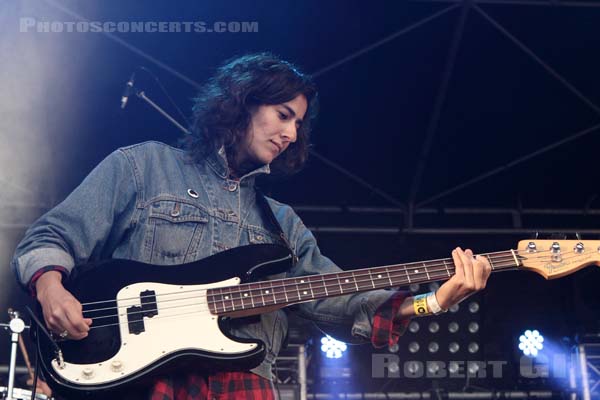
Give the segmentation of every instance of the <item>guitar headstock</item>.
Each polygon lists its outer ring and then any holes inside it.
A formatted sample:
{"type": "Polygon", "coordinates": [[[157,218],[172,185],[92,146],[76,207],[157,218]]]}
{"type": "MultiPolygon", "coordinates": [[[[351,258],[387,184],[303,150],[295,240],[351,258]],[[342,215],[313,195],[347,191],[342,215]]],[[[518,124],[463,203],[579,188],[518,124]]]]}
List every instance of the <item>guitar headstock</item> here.
{"type": "Polygon", "coordinates": [[[548,279],[553,279],[563,277],[592,264],[596,265],[600,265],[600,240],[524,240],[519,242],[518,247],[518,255],[522,265],[520,268],[534,271],[548,279]]]}

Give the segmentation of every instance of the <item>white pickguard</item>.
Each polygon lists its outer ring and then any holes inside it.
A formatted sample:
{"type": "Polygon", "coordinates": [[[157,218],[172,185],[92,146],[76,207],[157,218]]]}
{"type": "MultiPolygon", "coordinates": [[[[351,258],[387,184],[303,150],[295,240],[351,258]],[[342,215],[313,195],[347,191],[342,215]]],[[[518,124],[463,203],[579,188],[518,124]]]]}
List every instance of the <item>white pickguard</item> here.
{"type": "Polygon", "coordinates": [[[218,317],[210,313],[207,303],[206,290],[210,288],[232,286],[240,283],[239,277],[204,285],[174,285],[146,282],[133,284],[120,290],[117,296],[119,311],[120,332],[122,340],[121,347],[115,356],[100,363],[90,364],[74,364],[66,362],[64,368],[59,368],[57,361],[53,359],[52,366],[57,374],[67,380],[79,385],[97,385],[111,382],[137,372],[170,353],[186,349],[201,350],[219,354],[237,354],[247,352],[257,348],[256,344],[236,342],[223,335],[218,326],[218,317]],[[143,317],[145,331],[136,335],[130,334],[127,319],[127,307],[140,306],[139,293],[146,290],[152,290],[156,292],[158,314],[151,318],[143,317]]]}

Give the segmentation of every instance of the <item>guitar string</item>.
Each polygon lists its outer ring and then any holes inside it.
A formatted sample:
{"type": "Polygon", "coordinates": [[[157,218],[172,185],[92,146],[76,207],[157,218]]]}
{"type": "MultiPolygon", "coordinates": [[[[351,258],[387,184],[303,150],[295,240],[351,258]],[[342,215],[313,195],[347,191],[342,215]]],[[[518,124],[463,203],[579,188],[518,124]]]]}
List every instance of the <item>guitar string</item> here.
{"type": "MultiPolygon", "coordinates": [[[[239,294],[241,296],[235,299],[245,299],[252,300],[271,296],[278,293],[277,289],[299,291],[299,286],[308,285],[310,290],[316,289],[316,290],[329,284],[333,290],[342,285],[351,285],[354,287],[367,283],[374,284],[373,273],[352,273],[352,271],[347,271],[353,279],[348,282],[342,282],[338,273],[317,275],[310,275],[305,277],[317,277],[321,278],[314,281],[298,282],[291,282],[288,280],[300,280],[304,277],[289,278],[264,282],[275,283],[276,285],[271,284],[267,287],[248,287],[248,292],[262,291],[258,294],[254,293],[250,296],[241,297],[246,288],[240,285],[223,287],[212,289],[231,290],[235,289],[235,292],[229,292],[233,295],[239,294]],[[263,293],[264,290],[274,291],[274,293],[263,293]],[[331,275],[337,275],[332,278],[331,275]],[[279,285],[276,283],[284,283],[279,285]],[[315,285],[314,289],[311,285],[315,285]]],[[[138,304],[142,298],[146,298],[171,296],[192,293],[200,293],[210,289],[195,289],[184,291],[141,296],[123,299],[119,299],[121,302],[130,300],[136,302],[134,304],[83,310],[84,313],[91,313],[114,309],[120,307],[127,307],[138,304]]],[[[405,284],[409,284],[419,279],[418,277],[411,280],[408,274],[408,270],[396,270],[394,271],[387,271],[382,274],[386,276],[376,279],[390,281],[400,277],[401,281],[397,283],[392,282],[393,285],[386,285],[386,287],[400,286],[405,284]]],[[[423,278],[426,276],[430,277],[435,275],[436,280],[451,277],[447,275],[450,273],[447,263],[443,265],[437,265],[443,268],[428,268],[426,272],[418,272],[423,278]]],[[[506,260],[496,260],[494,269],[498,269],[507,266],[500,266],[499,263],[509,261],[514,267],[514,257],[500,257],[506,260]]],[[[175,301],[179,301],[186,298],[179,297],[171,300],[161,298],[161,302],[175,301]]],[[[212,293],[215,295],[225,295],[228,293],[212,293]]],[[[156,301],[145,303],[146,304],[156,304],[156,301]]],[[[354,290],[349,290],[348,293],[356,292],[354,290]]],[[[415,272],[420,268],[414,268],[415,272]]],[[[230,299],[223,299],[229,302],[230,299]]],[[[191,299],[195,297],[187,297],[191,299]]]]}
{"type": "MultiPolygon", "coordinates": [[[[216,309],[217,313],[231,313],[237,311],[247,311],[243,304],[241,310],[235,310],[235,307],[229,310],[224,305],[223,310],[216,309]]],[[[182,305],[170,307],[161,307],[161,311],[162,310],[173,308],[185,307],[193,305],[200,306],[204,305],[204,302],[197,302],[190,305],[182,305]]],[[[273,303],[264,302],[264,295],[260,295],[262,296],[264,305],[276,305],[277,303],[275,296],[277,293],[273,294],[274,298],[273,303]]],[[[510,264],[502,265],[497,265],[497,269],[509,266],[515,266],[512,262],[510,264]]],[[[298,297],[298,299],[293,299],[292,303],[302,302],[301,297],[298,297]]],[[[146,312],[142,310],[143,311],[129,313],[128,315],[132,315],[146,312]]],[[[101,316],[94,318],[97,319],[108,318],[112,316],[101,316]]],[[[173,299],[172,301],[179,301],[186,300],[186,298],[181,298],[177,299],[173,299]]],[[[212,301],[213,305],[223,301],[212,301]]],[[[228,300],[229,301],[240,300],[243,298],[239,297],[241,298],[228,300]]],[[[344,293],[342,292],[334,294],[337,295],[341,295],[344,293]]],[[[165,302],[170,300],[162,300],[161,304],[165,302]]],[[[314,293],[311,295],[318,298],[318,296],[314,296],[314,293]]],[[[319,293],[320,296],[325,293],[319,293]]],[[[369,290],[365,288],[365,292],[369,290]]],[[[307,301],[313,300],[312,298],[307,301]]],[[[125,306],[119,306],[122,307],[127,307],[125,306]]],[[[114,315],[111,317],[115,317],[114,315]]]]}
{"type": "MultiPolygon", "coordinates": [[[[163,315],[159,314],[156,316],[150,317],[152,318],[146,321],[156,321],[156,320],[189,315],[194,315],[198,316],[211,315],[216,318],[222,316],[220,315],[211,313],[210,310],[205,309],[200,311],[193,311],[175,314],[169,315],[163,315]]],[[[96,326],[91,326],[89,330],[103,328],[111,326],[125,325],[129,325],[132,321],[123,321],[120,322],[102,325],[96,326]]],[[[198,306],[198,304],[191,304],[186,306],[169,307],[172,308],[180,308],[189,306],[194,305],[198,306]]],[[[236,311],[245,311],[243,310],[233,310],[228,313],[232,313],[236,311]]],[[[141,322],[145,320],[137,320],[132,323],[141,322]]],[[[255,313],[260,315],[260,312],[255,313]]],[[[98,317],[93,319],[99,319],[98,317]]]]}
{"type": "MultiPolygon", "coordinates": [[[[334,275],[340,275],[345,273],[352,274],[361,274],[366,271],[371,271],[374,269],[384,269],[405,267],[401,272],[418,270],[424,268],[425,263],[430,265],[425,268],[444,267],[445,271],[446,264],[450,264],[451,269],[455,267],[451,258],[446,258],[444,259],[439,259],[422,262],[414,262],[403,264],[395,264],[345,271],[315,275],[309,275],[297,277],[295,279],[301,279],[305,277],[313,276],[326,277],[334,275]],[[409,266],[415,266],[410,269],[409,266]],[[442,260],[442,264],[438,262],[442,260]]],[[[508,251],[504,251],[484,254],[489,257],[496,254],[496,260],[504,258],[515,260],[512,253],[509,249],[508,251]]],[[[112,299],[110,300],[104,300],[85,303],[81,306],[85,306],[110,302],[114,302],[116,300],[112,299]]],[[[152,297],[152,295],[146,296],[138,296],[121,299],[122,300],[138,300],[144,297],[152,297]]],[[[161,296],[172,294],[177,294],[183,292],[163,293],[161,296]]],[[[265,282],[277,282],[285,280],[283,279],[276,279],[278,280],[264,281],[265,282]]],[[[199,290],[199,289],[188,291],[191,292],[199,290]]],[[[250,283],[254,285],[259,283],[250,283]]],[[[295,278],[284,278],[287,279],[293,279],[295,278]]]]}
{"type": "MultiPolygon", "coordinates": [[[[248,290],[251,294],[251,296],[242,297],[242,293],[246,290],[240,286],[233,286],[218,288],[220,291],[230,289],[229,293],[212,293],[212,296],[222,296],[221,299],[209,301],[215,304],[223,303],[224,312],[229,308],[225,306],[225,302],[232,302],[233,311],[235,311],[235,306],[234,301],[242,301],[241,308],[245,310],[247,306],[243,304],[244,299],[252,302],[256,299],[260,299],[263,304],[272,304],[269,302],[265,302],[265,297],[270,298],[271,296],[275,299],[273,304],[277,304],[277,300],[275,296],[284,292],[263,293],[255,294],[252,291],[263,290],[267,290],[291,288],[292,291],[299,291],[301,285],[307,285],[310,287],[301,289],[310,289],[311,296],[315,297],[313,290],[321,290],[325,289],[325,281],[336,282],[332,287],[333,291],[342,284],[339,280],[338,276],[331,279],[321,279],[311,282],[300,283],[296,282],[286,283],[282,280],[278,280],[284,283],[283,285],[258,288],[249,288],[248,290]],[[224,295],[231,295],[232,299],[225,299],[224,295]],[[313,284],[318,286],[312,287],[313,284]]],[[[386,287],[399,286],[413,282],[404,277],[406,271],[393,271],[392,273],[386,272],[388,276],[377,279],[390,280],[397,278],[401,278],[403,282],[393,283],[393,281],[391,286],[386,284],[386,287]]],[[[448,278],[447,273],[447,265],[442,269],[432,269],[428,271],[428,281],[448,278]],[[430,279],[432,275],[436,279],[430,279]]],[[[357,286],[367,282],[373,283],[372,273],[368,272],[367,274],[354,274],[354,278],[361,278],[366,277],[366,280],[356,279],[352,282],[343,283],[346,285],[352,285],[357,286]]],[[[499,265],[499,261],[496,260],[495,266],[495,270],[508,267],[516,268],[512,257],[506,256],[496,258],[505,258],[504,262],[511,261],[506,265],[499,265]]],[[[137,304],[123,305],[115,307],[108,307],[97,309],[84,310],[85,313],[92,313],[100,311],[123,308],[137,304]]],[[[174,293],[166,293],[155,295],[155,297],[172,295],[193,292],[200,292],[208,290],[206,289],[198,289],[189,291],[174,293]]],[[[162,299],[160,304],[172,301],[180,301],[188,299],[195,299],[196,297],[181,297],[173,299],[162,299]]],[[[335,274],[312,275],[310,276],[325,277],[328,275],[339,275],[335,274]]],[[[291,300],[296,301],[302,300],[302,295],[297,298],[291,300]]],[[[200,305],[205,304],[202,300],[194,303],[200,305]]],[[[139,300],[141,297],[135,297],[128,300],[139,300]]],[[[343,295],[343,288],[339,293],[334,293],[337,295],[343,295]]],[[[150,302],[146,305],[157,304],[157,302],[150,302]]],[[[361,290],[368,290],[371,288],[362,287],[361,290]]],[[[353,288],[349,293],[357,292],[353,288]]],[[[419,273],[424,278],[425,273],[419,273]]],[[[414,282],[420,282],[418,277],[414,282]]],[[[264,282],[277,282],[277,280],[264,282]]],[[[385,267],[375,267],[379,269],[385,267]]],[[[253,303],[251,308],[255,308],[253,303]]],[[[327,289],[324,293],[328,294],[327,289]]],[[[150,296],[140,296],[143,297],[152,297],[150,296]]],[[[126,299],[122,299],[118,301],[123,301],[126,299]]],[[[147,312],[143,310],[139,312],[147,312]]],[[[104,316],[106,318],[111,316],[104,316]]]]}

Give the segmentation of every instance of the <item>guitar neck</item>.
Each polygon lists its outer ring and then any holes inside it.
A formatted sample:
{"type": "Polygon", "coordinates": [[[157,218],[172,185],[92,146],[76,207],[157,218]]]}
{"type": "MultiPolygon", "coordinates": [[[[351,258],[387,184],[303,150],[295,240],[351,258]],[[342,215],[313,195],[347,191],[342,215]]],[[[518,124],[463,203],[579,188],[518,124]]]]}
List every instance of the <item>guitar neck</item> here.
{"type": "MultiPolygon", "coordinates": [[[[456,272],[452,258],[442,259],[384,266],[332,273],[312,275],[258,282],[220,288],[208,289],[207,295],[210,311],[216,315],[251,315],[303,302],[378,289],[383,289],[443,280],[450,278],[456,272]]],[[[521,265],[520,258],[514,250],[480,254],[488,259],[493,272],[515,269],[521,265]]]]}

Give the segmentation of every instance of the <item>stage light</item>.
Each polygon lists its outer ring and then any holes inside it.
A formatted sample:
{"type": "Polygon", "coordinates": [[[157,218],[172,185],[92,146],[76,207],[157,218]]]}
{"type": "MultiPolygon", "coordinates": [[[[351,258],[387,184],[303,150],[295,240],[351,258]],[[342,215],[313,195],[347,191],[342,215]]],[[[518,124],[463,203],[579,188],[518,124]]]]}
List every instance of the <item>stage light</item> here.
{"type": "Polygon", "coordinates": [[[412,321],[409,325],[408,329],[411,333],[415,333],[419,331],[420,327],[420,326],[417,321],[412,321]]]}
{"type": "Polygon", "coordinates": [[[400,369],[400,368],[398,363],[394,361],[395,362],[390,362],[388,365],[388,371],[392,374],[398,373],[400,369]]]}
{"type": "Polygon", "coordinates": [[[417,343],[419,342],[411,342],[408,346],[408,350],[413,354],[419,351],[420,347],[421,346],[417,343]]]}
{"type": "Polygon", "coordinates": [[[469,332],[474,334],[474,333],[478,332],[479,328],[479,324],[476,322],[471,322],[468,327],[469,332]]]}
{"type": "Polygon", "coordinates": [[[474,342],[470,342],[468,346],[468,351],[471,353],[475,353],[479,350],[479,346],[478,343],[474,342]]]}
{"type": "Polygon", "coordinates": [[[449,349],[450,353],[454,353],[453,354],[459,351],[460,347],[460,345],[456,342],[451,342],[449,345],[449,349]]]}
{"type": "Polygon", "coordinates": [[[430,293],[431,292],[436,292],[439,288],[440,286],[438,282],[433,282],[428,285],[430,293]]]}
{"type": "Polygon", "coordinates": [[[459,329],[459,324],[456,322],[452,322],[448,325],[448,329],[450,333],[456,333],[459,329]]]}
{"type": "Polygon", "coordinates": [[[427,369],[430,374],[436,374],[440,369],[440,365],[437,363],[439,362],[429,362],[427,366],[427,369]]]}
{"type": "Polygon", "coordinates": [[[343,354],[347,349],[346,343],[338,341],[328,335],[321,338],[321,350],[327,358],[332,358],[334,359],[341,358],[343,354]]]}
{"type": "Polygon", "coordinates": [[[458,373],[460,369],[460,367],[459,363],[455,361],[451,361],[448,365],[448,371],[452,374],[458,373]]]}
{"type": "Polygon", "coordinates": [[[414,361],[410,361],[407,365],[406,370],[410,375],[415,376],[419,376],[423,373],[421,373],[421,368],[422,364],[420,362],[414,361]]]}
{"type": "Polygon", "coordinates": [[[477,373],[480,369],[480,367],[478,363],[476,362],[469,362],[468,365],[467,369],[470,374],[473,375],[477,373]]]}
{"type": "Polygon", "coordinates": [[[455,313],[458,312],[459,308],[460,308],[458,304],[455,304],[449,308],[449,310],[451,313],[455,313]]]}
{"type": "Polygon", "coordinates": [[[436,353],[439,349],[439,344],[436,342],[432,342],[428,345],[428,349],[430,353],[436,353]]]}
{"type": "Polygon", "coordinates": [[[415,293],[419,291],[420,287],[420,285],[418,284],[410,284],[409,287],[410,292],[415,293]]]}
{"type": "Polygon", "coordinates": [[[399,351],[399,347],[398,343],[395,343],[395,344],[388,346],[388,351],[392,353],[397,353],[399,351]]]}
{"type": "Polygon", "coordinates": [[[429,325],[429,330],[431,333],[435,333],[439,331],[439,324],[436,322],[431,322],[429,325]]]}
{"type": "Polygon", "coordinates": [[[474,301],[472,302],[470,302],[468,307],[470,312],[473,313],[474,313],[478,312],[480,307],[479,308],[479,303],[478,303],[474,301]]]}
{"type": "Polygon", "coordinates": [[[519,343],[518,348],[527,356],[537,357],[539,351],[543,349],[543,345],[544,339],[538,330],[526,330],[519,338],[519,343]]]}

